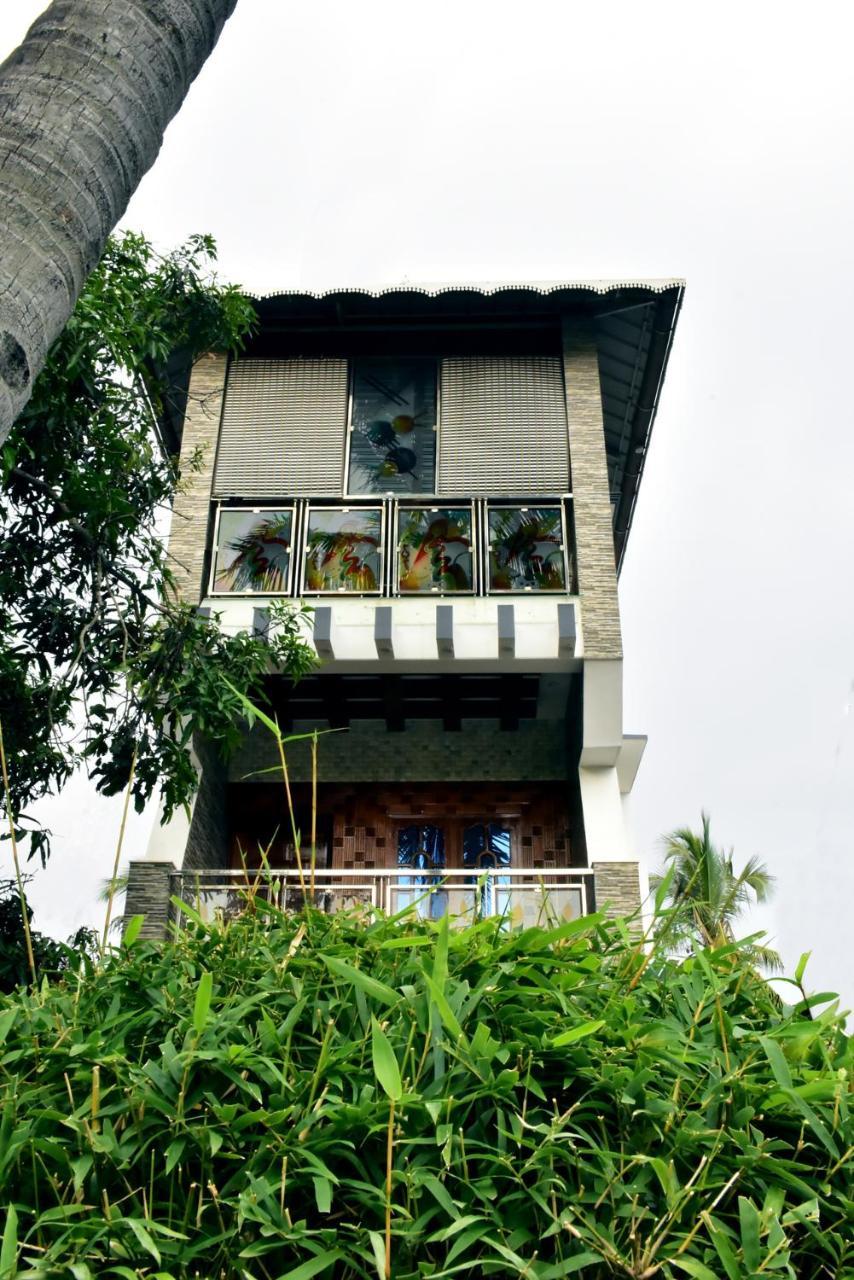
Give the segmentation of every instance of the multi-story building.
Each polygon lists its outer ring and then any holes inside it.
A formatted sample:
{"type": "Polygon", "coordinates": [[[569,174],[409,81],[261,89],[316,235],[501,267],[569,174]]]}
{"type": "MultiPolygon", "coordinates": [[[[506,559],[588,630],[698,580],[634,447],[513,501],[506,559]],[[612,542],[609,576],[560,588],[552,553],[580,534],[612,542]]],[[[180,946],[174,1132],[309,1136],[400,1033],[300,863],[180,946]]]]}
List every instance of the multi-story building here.
{"type": "MultiPolygon", "coordinates": [[[[315,892],[328,908],[365,899],[392,911],[415,899],[422,914],[502,911],[515,920],[571,915],[607,904],[618,912],[636,909],[645,891],[644,874],[627,836],[624,812],[646,739],[623,732],[622,654],[617,585],[683,289],[678,280],[487,287],[466,286],[273,294],[258,300],[259,330],[240,359],[206,355],[192,369],[183,424],[182,458],[202,449],[204,460],[176,501],[170,548],[182,595],[235,629],[266,629],[272,600],[307,600],[314,609],[306,625],[319,657],[318,671],[296,684],[271,676],[270,700],[284,730],[343,729],[318,741],[315,892]]],[[[278,881],[297,896],[294,848],[273,739],[257,726],[228,763],[198,742],[200,785],[192,813],[156,830],[146,860],[131,865],[128,911],[146,910],[151,933],[163,925],[170,892],[182,891],[223,906],[262,847],[278,881]]],[[[289,748],[290,782],[306,862],[311,828],[311,741],[289,748]]]]}

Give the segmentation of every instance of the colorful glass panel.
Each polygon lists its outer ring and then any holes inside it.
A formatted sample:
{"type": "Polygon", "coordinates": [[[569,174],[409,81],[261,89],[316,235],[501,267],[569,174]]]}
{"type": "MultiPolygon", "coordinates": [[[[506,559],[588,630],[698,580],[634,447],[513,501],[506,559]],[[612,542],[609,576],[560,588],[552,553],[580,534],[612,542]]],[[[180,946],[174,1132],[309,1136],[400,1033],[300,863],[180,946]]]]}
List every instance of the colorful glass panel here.
{"type": "Polygon", "coordinates": [[[306,544],[305,571],[305,586],[308,591],[333,592],[375,592],[380,590],[382,582],[381,553],[382,522],[381,511],[377,508],[343,510],[318,508],[309,511],[306,544]]]}
{"type": "Polygon", "coordinates": [[[473,590],[472,549],[472,509],[423,509],[400,509],[398,519],[398,587],[401,592],[467,592],[473,590]]]}
{"type": "Polygon", "coordinates": [[[354,363],[353,398],[350,445],[348,492],[356,494],[431,494],[435,488],[436,416],[436,366],[432,361],[359,360],[354,363]]]}
{"type": "Polygon", "coordinates": [[[288,589],[292,535],[293,513],[289,510],[254,511],[228,509],[220,511],[215,562],[213,590],[218,593],[282,593],[288,589]]]}
{"type": "Polygon", "coordinates": [[[566,590],[566,571],[560,508],[502,508],[489,509],[489,559],[490,589],[494,591],[531,591],[566,590]]]}

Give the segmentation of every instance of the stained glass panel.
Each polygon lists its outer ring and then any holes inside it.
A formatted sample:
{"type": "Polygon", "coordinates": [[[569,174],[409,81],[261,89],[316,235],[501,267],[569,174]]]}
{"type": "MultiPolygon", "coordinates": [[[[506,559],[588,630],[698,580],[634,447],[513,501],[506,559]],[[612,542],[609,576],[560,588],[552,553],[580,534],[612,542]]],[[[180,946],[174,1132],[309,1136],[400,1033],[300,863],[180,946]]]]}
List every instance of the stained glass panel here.
{"type": "Polygon", "coordinates": [[[310,591],[331,592],[378,592],[382,584],[382,514],[379,508],[352,509],[348,510],[317,508],[309,511],[307,528],[305,566],[305,588],[310,591]]]}
{"type": "Polygon", "coordinates": [[[220,511],[214,572],[213,591],[219,593],[282,593],[288,590],[292,535],[293,515],[292,510],[252,510],[227,509],[220,511]]]}
{"type": "MultiPolygon", "coordinates": [[[[463,866],[477,872],[481,872],[487,869],[509,867],[511,863],[511,832],[496,822],[474,824],[463,830],[463,866]]],[[[510,877],[489,875],[476,881],[475,896],[476,914],[481,916],[506,913],[510,905],[510,877]]]]}
{"type": "Polygon", "coordinates": [[[515,508],[496,507],[488,510],[490,591],[533,591],[566,590],[566,573],[561,512],[559,507],[515,508]]]}
{"type": "Polygon", "coordinates": [[[398,589],[402,592],[467,592],[473,590],[472,547],[472,509],[400,509],[398,518],[398,589]]]}
{"type": "Polygon", "coordinates": [[[357,360],[354,365],[353,397],[350,444],[348,492],[356,494],[431,494],[435,488],[436,414],[436,365],[430,360],[357,360]]]}

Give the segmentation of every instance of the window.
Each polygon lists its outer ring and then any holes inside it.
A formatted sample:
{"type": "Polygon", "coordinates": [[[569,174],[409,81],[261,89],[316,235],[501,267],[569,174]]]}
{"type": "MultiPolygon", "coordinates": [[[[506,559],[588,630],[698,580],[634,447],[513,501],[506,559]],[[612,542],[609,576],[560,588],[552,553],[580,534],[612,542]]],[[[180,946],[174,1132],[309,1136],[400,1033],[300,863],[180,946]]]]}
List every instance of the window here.
{"type": "Polygon", "coordinates": [[[489,550],[489,591],[566,591],[566,568],[562,514],[560,506],[550,507],[490,507],[488,515],[489,550]]]}
{"type": "MultiPolygon", "coordinates": [[[[510,867],[512,844],[510,831],[497,822],[483,822],[466,827],[463,833],[463,866],[482,873],[486,869],[510,867]]],[[[476,896],[475,915],[482,916],[506,913],[510,906],[511,884],[510,877],[498,875],[484,877],[478,882],[473,875],[476,896]]]]}
{"type": "Polygon", "coordinates": [[[398,867],[412,869],[413,874],[400,877],[399,886],[402,891],[397,909],[403,909],[415,903],[419,916],[436,919],[446,915],[448,908],[448,894],[443,887],[442,872],[445,867],[445,841],[442,829],[433,825],[410,825],[400,829],[398,836],[398,867]]]}
{"type": "Polygon", "coordinates": [[[360,359],[354,362],[353,371],[348,490],[351,494],[432,494],[435,489],[436,421],[436,364],[431,360],[360,359]]]}
{"type": "Polygon", "coordinates": [[[472,508],[401,508],[398,513],[397,552],[397,589],[402,593],[437,592],[471,592],[474,587],[472,539],[472,508]]]}
{"type": "Polygon", "coordinates": [[[311,592],[377,593],[382,589],[383,576],[382,567],[383,513],[380,507],[350,508],[318,508],[308,510],[305,553],[304,589],[311,592]]]}
{"type": "Polygon", "coordinates": [[[222,509],[219,514],[215,539],[215,551],[212,589],[214,593],[286,593],[290,586],[293,509],[222,509]]]}

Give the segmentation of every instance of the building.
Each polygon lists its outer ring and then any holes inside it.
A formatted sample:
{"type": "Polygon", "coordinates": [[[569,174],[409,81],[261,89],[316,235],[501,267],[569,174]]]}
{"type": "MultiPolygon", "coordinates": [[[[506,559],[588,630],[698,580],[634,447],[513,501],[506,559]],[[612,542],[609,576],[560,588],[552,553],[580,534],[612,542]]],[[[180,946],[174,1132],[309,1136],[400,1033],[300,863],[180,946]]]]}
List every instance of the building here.
{"type": "MultiPolygon", "coordinates": [[[[623,732],[622,653],[617,584],[683,290],[679,280],[484,287],[465,286],[272,294],[258,300],[259,331],[241,358],[206,355],[192,369],[183,424],[182,458],[202,447],[204,462],[177,500],[170,545],[182,595],[234,628],[266,629],[273,598],[305,599],[314,607],[309,630],[321,661],[316,674],[297,684],[271,677],[270,696],[283,729],[347,729],[319,740],[315,894],[329,908],[367,899],[392,911],[416,899],[421,913],[501,911],[520,921],[576,914],[607,903],[612,911],[634,910],[645,893],[644,874],[625,831],[623,804],[636,774],[646,739],[623,732]]],[[[149,933],[163,928],[171,892],[185,890],[223,908],[262,848],[291,896],[297,875],[280,779],[274,780],[275,744],[257,727],[227,765],[199,742],[200,787],[192,813],[156,830],[146,859],[131,865],[127,910],[146,912],[149,933]]],[[[289,750],[294,803],[306,858],[311,818],[311,749],[307,740],[289,750]]]]}

